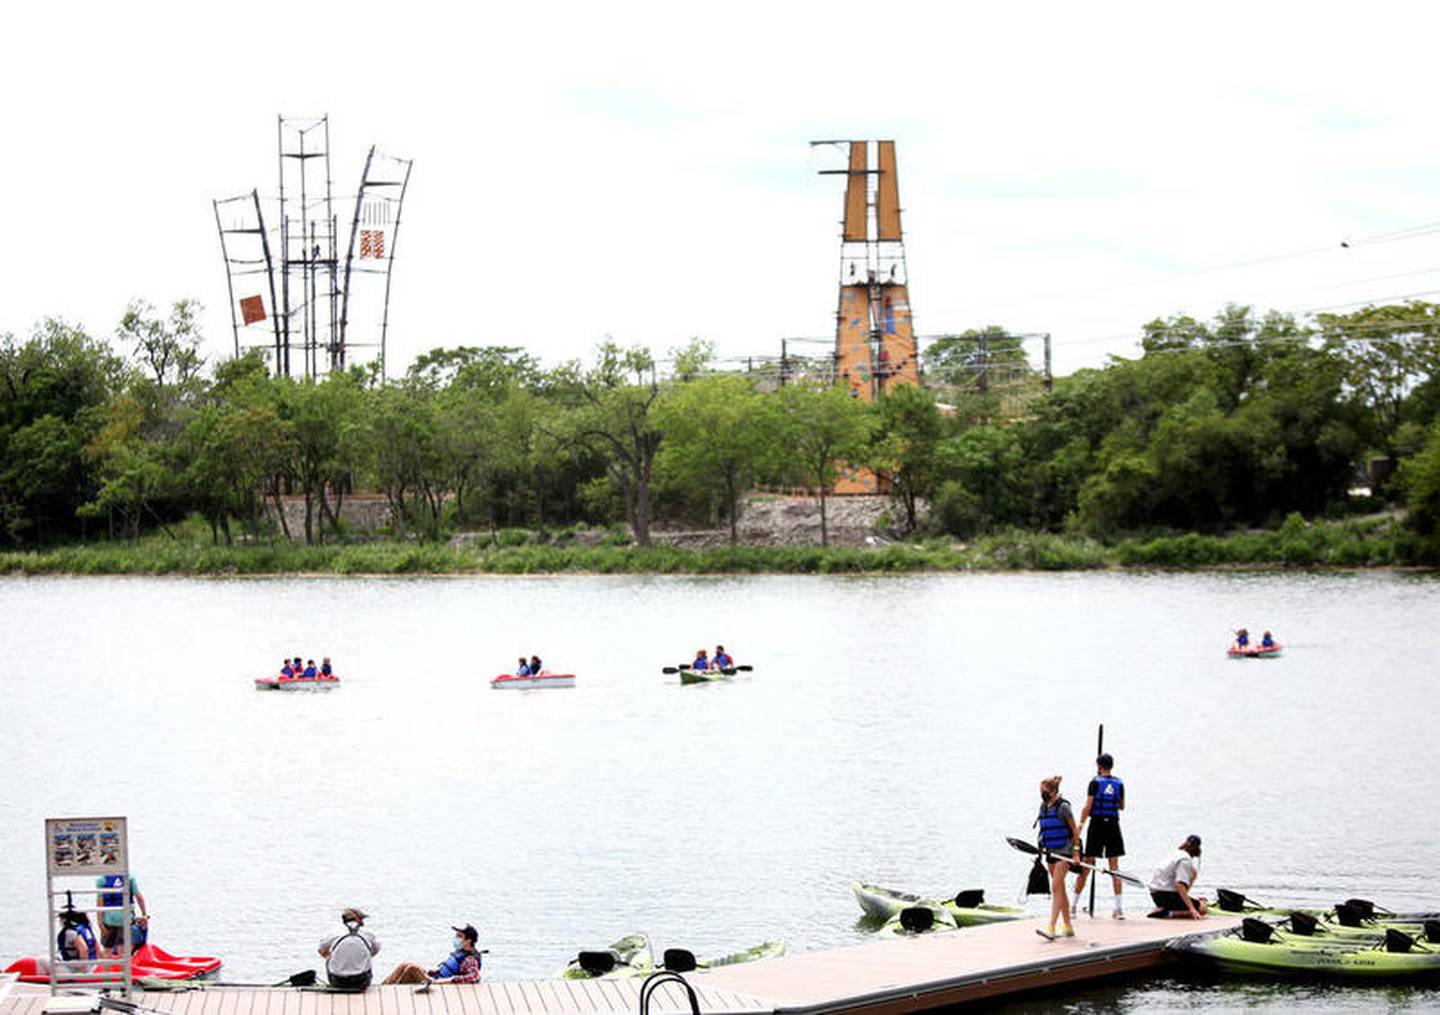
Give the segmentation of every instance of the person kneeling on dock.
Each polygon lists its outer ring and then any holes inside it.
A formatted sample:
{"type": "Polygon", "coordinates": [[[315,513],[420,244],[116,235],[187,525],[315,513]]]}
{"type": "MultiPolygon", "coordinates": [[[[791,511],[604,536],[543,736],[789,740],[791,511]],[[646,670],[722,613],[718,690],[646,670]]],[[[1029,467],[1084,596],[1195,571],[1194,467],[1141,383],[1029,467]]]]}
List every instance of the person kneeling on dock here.
{"type": "Polygon", "coordinates": [[[380,944],[371,933],[361,929],[367,915],[353,907],[344,910],[341,917],[346,930],[344,934],[327,937],[320,942],[318,952],[326,961],[327,980],[332,988],[343,990],[364,990],[371,984],[373,972],[371,958],[380,951],[380,944]]]}
{"type": "Polygon", "coordinates": [[[1198,860],[1201,855],[1201,837],[1191,834],[1181,843],[1174,855],[1155,871],[1149,885],[1151,896],[1157,908],[1146,916],[1153,918],[1163,918],[1178,916],[1200,919],[1205,915],[1207,904],[1206,899],[1193,897],[1191,891],[1198,875],[1198,860]]]}
{"type": "Polygon", "coordinates": [[[455,935],[452,953],[435,969],[427,971],[413,963],[403,962],[395,968],[383,982],[385,985],[400,984],[421,984],[437,981],[456,983],[477,983],[481,977],[481,954],[477,949],[478,933],[472,924],[453,928],[455,935]]]}

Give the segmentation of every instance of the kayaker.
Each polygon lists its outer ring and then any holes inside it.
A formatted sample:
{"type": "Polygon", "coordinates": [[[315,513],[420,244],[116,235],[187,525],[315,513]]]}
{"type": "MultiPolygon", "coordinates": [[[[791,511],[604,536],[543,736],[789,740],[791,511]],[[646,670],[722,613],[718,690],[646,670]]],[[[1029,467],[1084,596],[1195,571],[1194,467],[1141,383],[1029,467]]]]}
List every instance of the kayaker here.
{"type": "Polygon", "coordinates": [[[697,651],[696,657],[691,665],[692,669],[698,671],[705,671],[709,669],[710,665],[706,650],[703,648],[697,651]]]}
{"type": "Polygon", "coordinates": [[[320,669],[321,675],[327,678],[333,677],[333,669],[331,661],[329,657],[323,657],[320,669]]]}
{"type": "Polygon", "coordinates": [[[90,925],[88,915],[68,907],[60,913],[62,924],[61,929],[57,937],[57,950],[61,959],[68,961],[89,961],[99,957],[99,948],[90,925]]]}
{"type": "Polygon", "coordinates": [[[482,957],[476,947],[478,933],[472,925],[467,924],[461,927],[451,927],[455,934],[450,955],[434,969],[428,971],[411,962],[401,962],[383,981],[383,985],[428,983],[435,980],[441,980],[453,983],[471,983],[480,981],[482,957]]]}
{"type": "Polygon", "coordinates": [[[713,664],[716,669],[732,669],[734,665],[733,659],[726,653],[723,645],[717,645],[713,659],[713,664]]]}
{"type": "Polygon", "coordinates": [[[1268,631],[1263,632],[1261,643],[1261,647],[1265,649],[1271,649],[1275,647],[1275,643],[1271,632],[1267,630],[1268,631]]]}
{"type": "Polygon", "coordinates": [[[368,915],[353,907],[344,910],[341,915],[345,933],[328,937],[319,942],[318,954],[326,960],[326,976],[331,988],[343,990],[364,990],[371,984],[373,973],[371,958],[379,952],[380,946],[374,935],[362,928],[368,915]]]}
{"type": "Polygon", "coordinates": [[[1151,897],[1157,908],[1146,916],[1153,918],[1177,916],[1199,919],[1204,916],[1207,906],[1205,898],[1196,898],[1190,893],[1198,874],[1198,861],[1201,855],[1201,837],[1191,834],[1179,845],[1176,851],[1153,875],[1149,885],[1151,897]]]}
{"type": "MultiPolygon", "coordinates": [[[[1085,840],[1084,858],[1086,863],[1094,864],[1097,858],[1105,857],[1110,871],[1118,870],[1120,857],[1126,855],[1120,827],[1120,812],[1125,806],[1124,782],[1113,774],[1113,757],[1108,753],[1103,753],[1096,758],[1097,774],[1089,783],[1086,801],[1079,820],[1079,828],[1083,830],[1087,821],[1093,819],[1085,840]]],[[[1117,877],[1112,877],[1114,896],[1113,919],[1124,919],[1122,899],[1122,881],[1117,877]]],[[[1074,890],[1071,912],[1075,914],[1080,903],[1080,897],[1089,875],[1089,868],[1081,868],[1074,890]]]]}
{"type": "Polygon", "coordinates": [[[1046,931],[1040,931],[1042,936],[1052,940],[1057,936],[1056,927],[1057,919],[1063,924],[1058,936],[1071,937],[1076,936],[1070,921],[1070,910],[1066,890],[1066,877],[1070,870],[1069,857],[1080,858],[1080,846],[1078,832],[1071,806],[1060,794],[1061,776],[1057,774],[1040,782],[1041,805],[1036,821],[1039,831],[1038,844],[1048,855],[1044,858],[1050,874],[1052,898],[1050,921],[1046,931]]]}
{"type": "Polygon", "coordinates": [[[123,951],[124,927],[127,915],[131,922],[131,939],[132,951],[143,945],[148,937],[148,908],[134,876],[130,877],[131,910],[128,915],[123,911],[124,899],[123,882],[121,875],[101,875],[95,879],[96,888],[111,889],[97,896],[97,905],[109,907],[100,914],[101,945],[112,956],[118,955],[123,951]],[[138,906],[140,914],[137,918],[134,910],[138,906]]]}
{"type": "Polygon", "coordinates": [[[541,659],[538,655],[532,655],[529,664],[530,676],[537,676],[542,673],[543,665],[541,659]]]}
{"type": "Polygon", "coordinates": [[[287,679],[293,676],[293,670],[289,659],[285,659],[280,670],[280,676],[287,679]]]}
{"type": "Polygon", "coordinates": [[[1242,628],[1237,631],[1235,641],[1235,647],[1242,650],[1247,649],[1249,644],[1248,629],[1242,628]]]}
{"type": "Polygon", "coordinates": [[[318,671],[313,659],[307,661],[307,664],[302,675],[306,678],[315,679],[318,675],[318,671]]]}
{"type": "Polygon", "coordinates": [[[522,677],[530,675],[530,669],[525,657],[521,656],[518,660],[516,675],[522,677]]]}

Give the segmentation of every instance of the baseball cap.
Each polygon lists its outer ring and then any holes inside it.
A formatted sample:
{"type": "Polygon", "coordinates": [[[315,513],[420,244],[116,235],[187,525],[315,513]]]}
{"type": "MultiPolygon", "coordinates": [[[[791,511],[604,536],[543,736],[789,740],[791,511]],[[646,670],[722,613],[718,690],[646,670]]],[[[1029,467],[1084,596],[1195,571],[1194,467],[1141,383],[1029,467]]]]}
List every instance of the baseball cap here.
{"type": "Polygon", "coordinates": [[[473,943],[478,942],[478,933],[473,925],[467,924],[463,926],[453,926],[452,929],[466,939],[473,943]]]}

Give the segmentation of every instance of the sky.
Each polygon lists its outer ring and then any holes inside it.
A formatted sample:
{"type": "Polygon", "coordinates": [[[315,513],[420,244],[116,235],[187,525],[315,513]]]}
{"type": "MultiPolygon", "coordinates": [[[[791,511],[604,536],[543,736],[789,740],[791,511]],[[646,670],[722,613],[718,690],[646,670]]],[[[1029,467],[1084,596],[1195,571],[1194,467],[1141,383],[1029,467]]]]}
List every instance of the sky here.
{"type": "Polygon", "coordinates": [[[352,196],[368,145],[415,161],[396,250],[389,353],[391,374],[437,345],[522,345],[547,364],[587,355],[605,338],[666,352],[700,336],[726,357],[778,355],[781,339],[833,336],[842,191],[838,151],[808,148],[814,138],[894,138],[915,325],[923,336],[989,325],[1051,334],[1058,374],[1136,352],[1140,324],[1160,315],[1211,316],[1228,301],[1300,313],[1440,294],[1440,134],[1435,130],[1433,50],[1440,8],[1417,4],[918,4],[890,3],[565,4],[25,4],[8,11],[0,51],[0,192],[7,198],[0,255],[0,332],[24,337],[41,318],[58,316],[108,337],[131,299],[201,301],[205,352],[212,362],[233,354],[233,339],[212,199],[276,187],[276,115],[330,115],[336,197],[352,196]]]}

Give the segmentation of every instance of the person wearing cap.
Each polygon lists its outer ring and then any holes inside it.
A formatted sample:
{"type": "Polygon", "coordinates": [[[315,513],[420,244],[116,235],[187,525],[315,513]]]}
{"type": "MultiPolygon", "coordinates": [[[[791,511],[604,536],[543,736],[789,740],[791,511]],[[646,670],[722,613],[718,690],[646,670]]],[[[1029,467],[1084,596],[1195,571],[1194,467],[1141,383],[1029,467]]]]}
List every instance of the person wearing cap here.
{"type": "Polygon", "coordinates": [[[732,657],[725,651],[724,646],[717,644],[713,660],[713,664],[715,668],[724,670],[733,668],[735,664],[732,657]]]}
{"type": "Polygon", "coordinates": [[[1176,852],[1155,872],[1149,884],[1150,894],[1157,908],[1147,915],[1151,918],[1164,918],[1178,916],[1200,919],[1205,915],[1207,904],[1204,898],[1195,898],[1191,892],[1198,874],[1198,861],[1201,855],[1201,836],[1191,834],[1179,845],[1176,852]]]}
{"type": "Polygon", "coordinates": [[[402,984],[420,984],[438,981],[453,983],[477,983],[481,977],[481,954],[477,949],[478,933],[472,924],[451,928],[455,933],[452,953],[435,968],[427,971],[412,962],[401,962],[383,981],[383,985],[402,984]]]}
{"type": "Polygon", "coordinates": [[[381,946],[374,935],[361,928],[368,915],[353,907],[344,910],[340,916],[346,932],[320,940],[318,954],[326,960],[326,974],[331,988],[345,990],[364,990],[371,984],[373,972],[371,958],[379,952],[381,946]]]}

